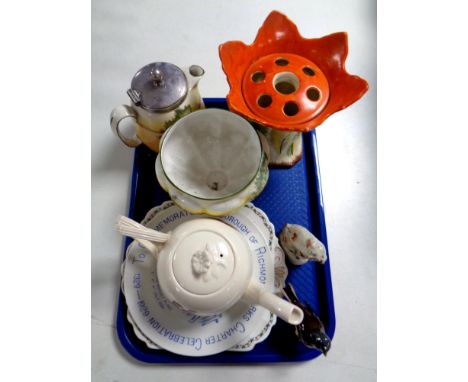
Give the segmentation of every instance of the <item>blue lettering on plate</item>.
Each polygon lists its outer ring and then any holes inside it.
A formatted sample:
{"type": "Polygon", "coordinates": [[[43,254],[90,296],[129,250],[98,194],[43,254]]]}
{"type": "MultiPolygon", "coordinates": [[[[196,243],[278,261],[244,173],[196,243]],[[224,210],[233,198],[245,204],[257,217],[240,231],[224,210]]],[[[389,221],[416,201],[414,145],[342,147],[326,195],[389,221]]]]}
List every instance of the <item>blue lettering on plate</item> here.
{"type": "Polygon", "coordinates": [[[258,242],[257,238],[253,235],[249,237],[249,241],[253,243],[254,244],[258,243],[258,242]]]}
{"type": "Polygon", "coordinates": [[[177,220],[188,215],[188,212],[184,211],[178,211],[180,212],[176,212],[164,219],[162,223],[166,225],[170,223],[172,223],[177,220]]]}
{"type": "Polygon", "coordinates": [[[245,328],[244,324],[239,321],[235,323],[235,325],[213,336],[208,337],[204,340],[207,345],[211,345],[220,342],[224,341],[238,332],[240,333],[244,333],[246,329],[245,328]]]}
{"type": "Polygon", "coordinates": [[[138,304],[140,312],[146,317],[150,314],[149,310],[144,300],[139,300],[137,304],[138,304]]]}
{"type": "Polygon", "coordinates": [[[137,289],[141,288],[141,274],[139,273],[135,273],[133,277],[133,286],[136,290],[137,289]]]}
{"type": "Polygon", "coordinates": [[[218,323],[220,319],[222,316],[222,314],[216,314],[214,315],[208,316],[204,316],[192,315],[188,322],[192,324],[198,322],[199,322],[202,327],[207,325],[211,323],[218,323]]]}
{"type": "Polygon", "coordinates": [[[264,247],[257,248],[255,251],[257,255],[257,259],[259,266],[259,279],[260,283],[265,284],[266,282],[266,268],[264,255],[267,251],[266,247],[262,246],[264,247]]]}
{"type": "Polygon", "coordinates": [[[164,225],[161,223],[160,223],[154,227],[154,230],[161,231],[164,225]]]}
{"type": "Polygon", "coordinates": [[[253,314],[255,313],[257,309],[256,306],[252,305],[253,306],[250,306],[247,312],[243,315],[243,319],[247,322],[251,319],[253,314]]]}
{"type": "Polygon", "coordinates": [[[245,234],[245,235],[249,235],[251,232],[249,228],[244,224],[239,221],[239,219],[231,215],[227,215],[229,216],[224,216],[223,219],[228,222],[235,227],[241,232],[245,234]]]}
{"type": "MultiPolygon", "coordinates": [[[[137,255],[132,258],[132,264],[134,264],[136,262],[144,262],[145,257],[146,259],[146,254],[144,253],[138,253],[137,255]]],[[[142,244],[138,243],[139,246],[142,246],[140,245],[142,244]]]]}
{"type": "Polygon", "coordinates": [[[149,317],[147,321],[157,333],[171,341],[182,345],[191,346],[198,351],[202,348],[202,342],[201,338],[189,337],[183,336],[176,333],[164,327],[153,317],[149,317]]]}
{"type": "Polygon", "coordinates": [[[258,257],[259,256],[265,254],[267,250],[266,247],[262,246],[264,247],[260,247],[255,250],[255,251],[258,257]]]}

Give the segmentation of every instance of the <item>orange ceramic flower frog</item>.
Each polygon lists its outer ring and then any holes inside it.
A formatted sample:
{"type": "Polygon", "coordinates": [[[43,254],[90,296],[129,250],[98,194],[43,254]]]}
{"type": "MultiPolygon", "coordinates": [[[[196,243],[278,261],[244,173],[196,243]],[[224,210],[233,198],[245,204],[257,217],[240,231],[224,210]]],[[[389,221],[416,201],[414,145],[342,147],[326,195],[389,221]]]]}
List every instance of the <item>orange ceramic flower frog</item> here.
{"type": "Polygon", "coordinates": [[[368,89],[368,82],[357,76],[348,74],[344,67],[348,49],[346,32],[341,32],[314,39],[303,38],[299,33],[296,25],[280,12],[272,11],[258,32],[253,45],[247,45],[239,41],[231,41],[220,45],[219,52],[223,68],[230,86],[227,102],[230,109],[251,121],[266,135],[270,145],[270,163],[277,166],[291,166],[302,157],[302,132],[306,132],[320,125],[327,117],[357,101],[368,89]]]}

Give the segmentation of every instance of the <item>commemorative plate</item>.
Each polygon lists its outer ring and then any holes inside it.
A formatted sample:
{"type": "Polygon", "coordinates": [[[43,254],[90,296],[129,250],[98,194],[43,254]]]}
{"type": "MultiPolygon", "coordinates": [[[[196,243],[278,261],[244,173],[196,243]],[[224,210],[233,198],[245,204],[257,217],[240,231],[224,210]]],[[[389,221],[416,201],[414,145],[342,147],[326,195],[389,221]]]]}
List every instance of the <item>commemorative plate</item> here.
{"type": "MultiPolygon", "coordinates": [[[[227,350],[238,351],[248,351],[267,337],[276,321],[276,316],[260,306],[247,304],[241,301],[225,312],[214,316],[203,317],[187,313],[177,308],[167,301],[161,291],[156,276],[156,260],[135,241],[128,247],[126,258],[122,266],[122,290],[125,296],[128,308],[127,317],[132,326],[137,337],[144,341],[148,347],[154,349],[163,348],[174,353],[189,356],[206,356],[227,350]]],[[[284,255],[278,243],[273,226],[263,212],[252,204],[248,204],[235,213],[219,218],[239,231],[245,238],[251,250],[254,277],[267,288],[276,292],[283,286],[287,275],[287,268],[284,261],[284,255]]],[[[142,222],[145,226],[164,232],[172,231],[178,224],[201,216],[190,214],[170,201],[150,210],[142,222]]]]}

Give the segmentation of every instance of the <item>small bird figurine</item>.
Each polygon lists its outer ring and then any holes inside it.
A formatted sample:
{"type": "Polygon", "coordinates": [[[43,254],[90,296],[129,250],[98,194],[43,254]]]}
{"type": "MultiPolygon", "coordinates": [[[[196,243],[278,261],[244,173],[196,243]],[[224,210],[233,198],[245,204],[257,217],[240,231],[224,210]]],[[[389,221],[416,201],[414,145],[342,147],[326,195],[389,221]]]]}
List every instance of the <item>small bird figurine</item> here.
{"type": "Polygon", "coordinates": [[[324,244],[317,239],[312,233],[302,226],[294,224],[286,224],[282,230],[279,237],[281,246],[292,263],[296,265],[301,265],[310,260],[316,261],[322,264],[324,264],[327,259],[326,250],[324,244]]]}
{"type": "Polygon", "coordinates": [[[331,341],[329,337],[325,332],[324,326],[317,315],[314,312],[312,308],[308,303],[302,304],[299,300],[291,284],[289,282],[283,290],[284,296],[292,303],[300,307],[304,313],[304,319],[300,324],[295,326],[295,333],[298,338],[306,347],[318,349],[321,352],[326,356],[331,346],[331,341]]]}

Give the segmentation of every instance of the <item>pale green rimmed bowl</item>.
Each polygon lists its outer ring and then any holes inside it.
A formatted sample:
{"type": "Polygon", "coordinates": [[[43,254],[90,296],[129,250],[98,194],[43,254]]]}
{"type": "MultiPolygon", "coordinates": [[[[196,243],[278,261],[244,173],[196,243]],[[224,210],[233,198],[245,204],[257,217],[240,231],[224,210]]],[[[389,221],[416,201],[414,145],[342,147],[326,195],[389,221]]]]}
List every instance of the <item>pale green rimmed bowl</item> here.
{"type": "Polygon", "coordinates": [[[264,188],[268,179],[268,154],[265,150],[264,138],[255,131],[251,124],[241,117],[231,112],[219,109],[206,109],[194,112],[179,120],[167,131],[162,140],[160,151],[156,161],[156,175],[161,187],[168,192],[172,200],[181,207],[195,214],[205,214],[217,216],[224,215],[236,210],[255,198],[264,188]]]}

